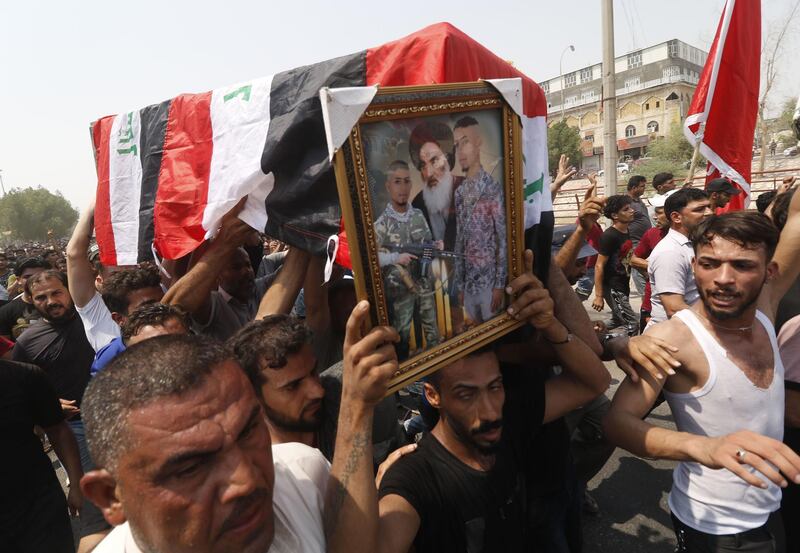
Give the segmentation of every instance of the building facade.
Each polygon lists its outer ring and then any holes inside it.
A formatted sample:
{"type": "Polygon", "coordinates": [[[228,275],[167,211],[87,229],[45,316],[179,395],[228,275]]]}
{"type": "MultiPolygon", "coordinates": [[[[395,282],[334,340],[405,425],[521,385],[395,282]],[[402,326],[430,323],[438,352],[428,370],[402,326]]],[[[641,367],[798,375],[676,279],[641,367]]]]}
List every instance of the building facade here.
{"type": "MultiPolygon", "coordinates": [[[[708,53],[678,40],[671,40],[619,56],[615,60],[617,111],[617,140],[620,159],[636,159],[643,156],[649,143],[669,134],[685,117],[708,53]]],[[[583,158],[579,166],[585,170],[596,170],[602,168],[603,158],[602,64],[598,63],[540,83],[546,94],[548,105],[548,124],[552,125],[563,118],[569,126],[577,128],[581,134],[583,158]]]]}

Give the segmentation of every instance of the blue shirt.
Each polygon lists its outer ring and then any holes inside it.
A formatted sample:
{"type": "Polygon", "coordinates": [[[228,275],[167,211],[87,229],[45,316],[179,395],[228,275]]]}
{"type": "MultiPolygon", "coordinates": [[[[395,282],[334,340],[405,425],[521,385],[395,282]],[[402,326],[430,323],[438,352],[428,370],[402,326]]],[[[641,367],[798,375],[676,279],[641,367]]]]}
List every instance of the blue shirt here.
{"type": "Polygon", "coordinates": [[[119,354],[126,350],[122,337],[117,337],[108,344],[97,351],[94,361],[91,366],[90,371],[91,378],[93,377],[103,369],[119,354]]]}

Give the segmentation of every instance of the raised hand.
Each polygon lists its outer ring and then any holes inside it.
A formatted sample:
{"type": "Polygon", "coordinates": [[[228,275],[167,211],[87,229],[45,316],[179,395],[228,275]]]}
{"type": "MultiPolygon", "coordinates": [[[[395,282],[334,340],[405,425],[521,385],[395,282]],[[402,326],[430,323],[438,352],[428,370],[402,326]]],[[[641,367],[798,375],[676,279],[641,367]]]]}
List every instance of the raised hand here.
{"type": "Polygon", "coordinates": [[[344,343],[344,364],[342,398],[342,403],[349,402],[353,405],[369,408],[373,407],[384,398],[388,390],[390,378],[398,370],[398,362],[394,344],[400,340],[398,333],[391,327],[382,326],[366,331],[369,314],[369,302],[361,301],[356,305],[347,322],[344,343]]]}
{"type": "Polygon", "coordinates": [[[598,197],[595,194],[597,185],[596,180],[589,186],[585,194],[583,203],[579,207],[579,212],[578,217],[579,223],[584,232],[588,233],[599,219],[602,214],[606,199],[598,197]]]}
{"type": "Polygon", "coordinates": [[[548,291],[534,274],[533,269],[534,256],[532,250],[526,250],[524,255],[525,271],[519,276],[509,283],[506,292],[515,297],[507,311],[515,320],[525,320],[539,330],[547,329],[555,320],[554,313],[554,303],[548,291]]]}

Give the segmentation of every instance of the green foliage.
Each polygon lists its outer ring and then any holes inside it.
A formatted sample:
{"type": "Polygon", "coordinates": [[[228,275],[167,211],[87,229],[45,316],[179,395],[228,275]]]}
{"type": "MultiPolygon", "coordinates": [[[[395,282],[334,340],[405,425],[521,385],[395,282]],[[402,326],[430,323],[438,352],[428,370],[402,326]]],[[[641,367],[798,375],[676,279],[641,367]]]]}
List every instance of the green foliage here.
{"type": "Polygon", "coordinates": [[[667,136],[650,143],[647,148],[647,155],[654,160],[664,161],[682,164],[691,160],[694,148],[683,135],[682,129],[680,123],[675,123],[671,127],[667,136]]]}
{"type": "MultiPolygon", "coordinates": [[[[672,173],[676,179],[681,181],[688,175],[688,169],[686,162],[682,163],[667,160],[653,159],[648,159],[631,168],[631,173],[627,176],[636,175],[644,175],[650,184],[654,175],[660,173],[665,172],[672,173]]],[[[697,167],[704,168],[705,164],[701,164],[697,167]]],[[[648,183],[648,193],[650,189],[650,185],[648,183]]]]}
{"type": "Polygon", "coordinates": [[[784,102],[781,113],[776,121],[775,131],[792,130],[792,120],[794,115],[795,107],[797,104],[797,98],[787,98],[784,102]]]}
{"type": "Polygon", "coordinates": [[[580,149],[581,140],[578,128],[569,127],[563,119],[548,128],[548,151],[550,172],[554,174],[557,170],[560,157],[563,154],[569,156],[571,165],[578,167],[582,156],[580,149]]]}
{"type": "Polygon", "coordinates": [[[78,216],[78,212],[59,192],[55,194],[40,187],[35,188],[13,189],[0,200],[0,232],[12,231],[8,238],[15,240],[45,241],[48,237],[48,230],[52,230],[54,239],[67,236],[76,223],[78,216]]]}

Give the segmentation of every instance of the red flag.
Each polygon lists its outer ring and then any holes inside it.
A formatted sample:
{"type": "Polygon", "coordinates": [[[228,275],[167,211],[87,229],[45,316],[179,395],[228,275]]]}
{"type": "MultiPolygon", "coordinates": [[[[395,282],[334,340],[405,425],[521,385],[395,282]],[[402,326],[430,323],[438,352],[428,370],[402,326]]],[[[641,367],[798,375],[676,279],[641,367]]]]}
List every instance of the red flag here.
{"type": "Polygon", "coordinates": [[[692,145],[700,144],[699,151],[709,162],[706,183],[721,176],[727,178],[744,193],[732,196],[726,212],[748,208],[750,197],[752,149],[759,100],[761,36],[760,0],[727,0],[710,52],[693,97],[685,123],[684,133],[692,145]]]}

